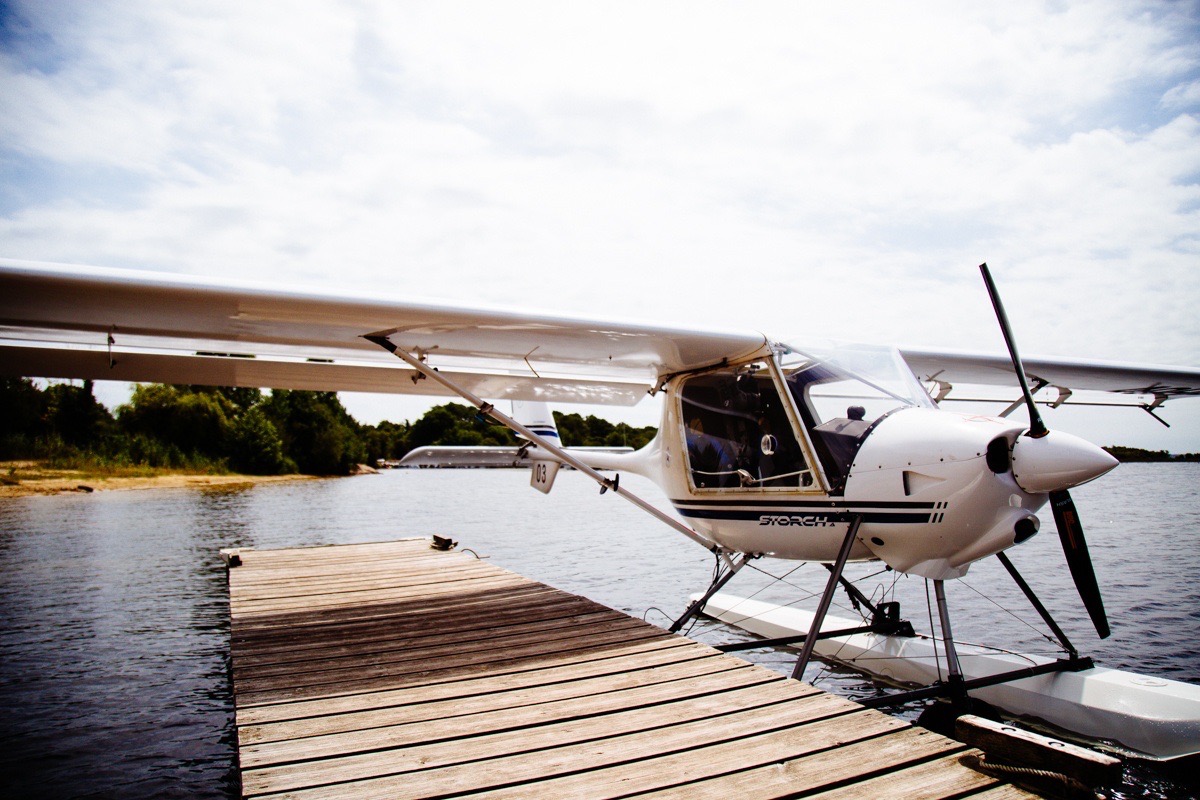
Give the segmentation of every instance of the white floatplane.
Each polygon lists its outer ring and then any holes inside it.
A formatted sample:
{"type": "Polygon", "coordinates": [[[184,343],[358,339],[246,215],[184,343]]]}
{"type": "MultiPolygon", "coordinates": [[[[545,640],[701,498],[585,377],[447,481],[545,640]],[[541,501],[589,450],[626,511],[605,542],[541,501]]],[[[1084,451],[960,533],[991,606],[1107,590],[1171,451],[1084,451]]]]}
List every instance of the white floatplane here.
{"type": "MultiPolygon", "coordinates": [[[[717,566],[712,584],[674,623],[676,631],[749,563],[764,556],[827,563],[831,574],[808,628],[794,675],[802,675],[848,561],[874,560],[933,582],[947,676],[928,690],[966,708],[978,682],[969,681],[954,643],[943,582],[964,576],[973,562],[993,556],[1002,560],[1058,638],[1066,657],[1036,667],[1037,674],[1063,675],[1092,667],[1069,643],[1003,554],[1040,529],[1039,511],[1049,502],[1073,580],[1100,637],[1109,635],[1108,621],[1070,489],[1110,471],[1117,462],[1097,446],[1046,426],[1034,395],[1049,387],[1059,392],[1050,405],[1074,404],[1073,391],[1111,392],[1155,416],[1166,401],[1200,394],[1200,369],[1058,359],[1021,359],[987,267],[980,267],[1010,353],[1006,356],[777,340],[756,332],[696,330],[209,280],[142,272],[0,260],[0,374],[27,376],[458,396],[527,439],[533,487],[548,493],[562,464],[570,465],[713,553],[717,566]],[[647,394],[664,396],[659,434],[649,445],[633,453],[574,452],[496,408],[496,400],[632,405],[647,394]],[[1020,385],[1022,399],[996,417],[945,411],[956,384],[1020,385]],[[620,485],[621,471],[647,476],[663,489],[676,513],[660,509],[620,485]],[[1021,403],[1028,409],[1028,426],[1006,418],[1021,403]]],[[[882,611],[868,628],[895,634],[896,620],[882,611]]],[[[1025,668],[989,679],[1000,683],[1031,677],[1025,668]]]]}

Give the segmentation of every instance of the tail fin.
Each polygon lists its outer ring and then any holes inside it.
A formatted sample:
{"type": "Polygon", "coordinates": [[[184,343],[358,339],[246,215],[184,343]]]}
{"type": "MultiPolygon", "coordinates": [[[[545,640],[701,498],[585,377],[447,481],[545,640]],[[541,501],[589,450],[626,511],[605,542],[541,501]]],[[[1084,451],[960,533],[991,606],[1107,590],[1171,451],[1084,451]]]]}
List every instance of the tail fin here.
{"type": "MultiPolygon", "coordinates": [[[[555,421],[547,404],[543,402],[513,400],[513,418],[534,433],[561,447],[561,441],[555,421]]],[[[544,493],[550,493],[561,462],[543,450],[532,448],[528,452],[528,456],[533,462],[531,472],[531,486],[544,493]]]]}
{"type": "Polygon", "coordinates": [[[535,433],[561,446],[561,439],[553,416],[547,404],[543,402],[512,400],[514,419],[535,433]]]}

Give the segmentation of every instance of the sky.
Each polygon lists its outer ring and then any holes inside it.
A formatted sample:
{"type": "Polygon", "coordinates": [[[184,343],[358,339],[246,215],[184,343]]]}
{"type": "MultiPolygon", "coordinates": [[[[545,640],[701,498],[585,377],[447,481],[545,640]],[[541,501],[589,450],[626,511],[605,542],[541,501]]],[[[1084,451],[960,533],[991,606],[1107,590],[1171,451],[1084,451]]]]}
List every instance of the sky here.
{"type": "MultiPolygon", "coordinates": [[[[543,2],[22,2],[0,2],[0,256],[309,285],[688,326],[757,329],[787,341],[813,336],[1002,353],[1003,343],[976,265],[989,261],[1023,353],[1200,367],[1200,13],[1198,2],[823,3],[543,2]]],[[[1170,402],[1161,413],[1170,430],[1138,410],[1059,409],[1046,422],[1101,443],[1200,452],[1200,399],[1170,402]]],[[[361,421],[414,418],[433,402],[344,394],[346,404],[361,421]]],[[[647,401],[608,418],[655,425],[657,406],[647,401]]],[[[101,386],[105,399],[128,389],[101,386]]]]}

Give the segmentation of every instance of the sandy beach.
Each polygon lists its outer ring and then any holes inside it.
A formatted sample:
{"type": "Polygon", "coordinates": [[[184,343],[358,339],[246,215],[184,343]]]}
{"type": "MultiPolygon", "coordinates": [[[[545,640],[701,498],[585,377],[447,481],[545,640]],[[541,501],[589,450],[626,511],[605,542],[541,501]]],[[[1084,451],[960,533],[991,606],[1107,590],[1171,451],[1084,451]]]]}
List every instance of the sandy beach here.
{"type": "Polygon", "coordinates": [[[314,476],[294,474],[266,476],[231,474],[218,475],[175,473],[166,473],[157,475],[105,476],[89,472],[47,468],[35,462],[0,462],[0,499],[39,495],[50,495],[70,492],[86,493],[102,491],[119,491],[164,488],[223,488],[228,489],[265,483],[302,480],[318,480],[314,476]]]}

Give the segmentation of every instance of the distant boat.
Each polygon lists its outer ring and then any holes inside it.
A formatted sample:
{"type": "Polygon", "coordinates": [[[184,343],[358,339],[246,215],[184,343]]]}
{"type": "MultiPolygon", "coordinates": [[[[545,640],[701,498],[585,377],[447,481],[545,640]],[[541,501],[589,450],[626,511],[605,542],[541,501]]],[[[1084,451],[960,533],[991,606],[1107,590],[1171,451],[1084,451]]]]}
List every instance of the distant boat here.
{"type": "MultiPolygon", "coordinates": [[[[412,450],[395,465],[400,468],[525,468],[531,465],[524,448],[513,446],[424,446],[412,450]]],[[[633,447],[570,447],[570,451],[583,451],[613,453],[633,453],[633,447]]]]}

